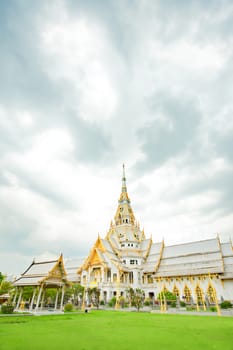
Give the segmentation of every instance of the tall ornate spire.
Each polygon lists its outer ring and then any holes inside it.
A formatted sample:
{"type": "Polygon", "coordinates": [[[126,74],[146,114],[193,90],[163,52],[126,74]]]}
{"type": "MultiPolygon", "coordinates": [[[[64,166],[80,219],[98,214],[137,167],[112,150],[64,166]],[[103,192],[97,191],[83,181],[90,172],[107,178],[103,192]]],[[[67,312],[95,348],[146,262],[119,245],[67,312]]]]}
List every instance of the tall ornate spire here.
{"type": "Polygon", "coordinates": [[[123,163],[123,170],[122,181],[122,185],[121,194],[118,202],[119,204],[125,202],[123,201],[127,201],[130,205],[130,200],[128,196],[126,182],[125,170],[125,166],[123,163]]]}
{"type": "Polygon", "coordinates": [[[134,216],[133,211],[131,207],[130,200],[127,191],[126,181],[125,170],[125,166],[123,163],[123,166],[122,186],[120,197],[118,201],[118,206],[117,211],[115,217],[115,221],[116,225],[127,224],[134,224],[135,219],[134,216]]]}

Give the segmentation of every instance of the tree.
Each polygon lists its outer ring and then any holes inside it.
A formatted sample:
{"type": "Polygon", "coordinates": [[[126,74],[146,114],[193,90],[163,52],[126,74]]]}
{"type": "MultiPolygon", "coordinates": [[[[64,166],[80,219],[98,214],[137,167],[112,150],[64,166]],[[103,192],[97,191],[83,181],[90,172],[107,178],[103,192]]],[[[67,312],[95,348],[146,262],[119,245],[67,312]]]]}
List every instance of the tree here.
{"type": "Polygon", "coordinates": [[[72,288],[67,288],[65,289],[64,298],[64,303],[70,302],[69,303],[73,302],[73,293],[72,288]]]}
{"type": "Polygon", "coordinates": [[[129,288],[127,292],[129,300],[129,301],[131,305],[132,306],[136,307],[137,311],[139,311],[141,307],[142,308],[145,297],[145,294],[143,290],[138,288],[134,289],[133,288],[129,288]]]}
{"type": "Polygon", "coordinates": [[[72,287],[73,296],[74,300],[74,304],[80,305],[81,306],[83,301],[84,293],[84,287],[77,283],[73,283],[71,289],[72,287]]]}
{"type": "Polygon", "coordinates": [[[45,293],[45,304],[49,307],[53,307],[55,303],[56,297],[58,290],[57,288],[46,288],[45,293]]]}
{"type": "Polygon", "coordinates": [[[127,293],[127,297],[129,301],[129,306],[133,306],[132,305],[134,294],[134,289],[133,288],[129,288],[126,292],[127,293]]]}
{"type": "Polygon", "coordinates": [[[0,271],[0,287],[2,282],[5,278],[5,277],[0,271]]]}
{"type": "Polygon", "coordinates": [[[13,286],[11,282],[4,279],[6,278],[4,276],[0,284],[0,295],[8,293],[10,293],[13,288],[13,286]]]}
{"type": "Polygon", "coordinates": [[[177,297],[176,295],[171,292],[167,290],[163,290],[165,291],[160,292],[158,295],[157,299],[160,300],[162,299],[163,301],[164,297],[166,301],[176,301],[177,297]]]}
{"type": "Polygon", "coordinates": [[[22,299],[25,301],[29,301],[32,298],[33,294],[33,287],[31,286],[25,286],[23,289],[22,299]]]}
{"type": "Polygon", "coordinates": [[[87,291],[89,300],[93,305],[97,307],[97,309],[99,308],[100,300],[100,289],[99,289],[96,287],[92,288],[88,288],[87,291]]]}

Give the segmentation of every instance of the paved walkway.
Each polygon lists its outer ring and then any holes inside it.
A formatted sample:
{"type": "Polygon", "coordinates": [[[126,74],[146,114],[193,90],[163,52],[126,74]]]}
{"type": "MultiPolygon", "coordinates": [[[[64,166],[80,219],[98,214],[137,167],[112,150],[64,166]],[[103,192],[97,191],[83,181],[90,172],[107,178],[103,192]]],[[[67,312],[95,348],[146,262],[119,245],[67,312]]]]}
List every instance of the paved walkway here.
{"type": "MultiPolygon", "coordinates": [[[[172,314],[176,314],[189,315],[206,316],[220,316],[216,313],[218,312],[204,311],[190,311],[174,309],[168,309],[167,311],[163,312],[162,312],[159,310],[151,310],[151,313],[155,313],[172,314]]],[[[232,317],[233,315],[233,310],[221,310],[221,316],[228,316],[232,317]]]]}
{"type": "MultiPolygon", "coordinates": [[[[151,310],[151,308],[147,307],[149,308],[144,308],[139,311],[142,312],[161,314],[179,314],[186,315],[207,316],[218,316],[217,312],[203,311],[186,311],[185,309],[181,309],[169,308],[166,312],[162,312],[158,309],[151,310]]],[[[27,310],[23,310],[25,311],[20,310],[17,314],[0,314],[0,317],[5,316],[29,316],[56,315],[60,315],[64,314],[64,312],[64,311],[49,309],[43,309],[45,310],[41,310],[30,312],[27,310]]],[[[101,310],[121,312],[137,312],[136,308],[130,308],[120,309],[116,310],[112,308],[104,308],[102,307],[98,309],[101,310]]],[[[233,317],[233,309],[221,309],[221,316],[232,317],[233,317]]],[[[84,313],[84,311],[82,310],[77,310],[77,312],[71,312],[70,314],[80,313],[84,313]]],[[[97,308],[93,308],[94,311],[97,308]]],[[[92,310],[90,308],[89,312],[92,310]]]]}

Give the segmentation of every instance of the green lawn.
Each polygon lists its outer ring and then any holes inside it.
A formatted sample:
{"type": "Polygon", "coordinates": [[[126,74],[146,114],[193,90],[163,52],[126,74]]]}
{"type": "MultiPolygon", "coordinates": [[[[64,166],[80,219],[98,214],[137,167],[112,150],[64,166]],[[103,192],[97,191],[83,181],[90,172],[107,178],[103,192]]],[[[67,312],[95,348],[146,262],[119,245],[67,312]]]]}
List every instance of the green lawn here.
{"type": "Polygon", "coordinates": [[[0,350],[84,350],[106,350],[149,350],[154,349],[163,350],[186,349],[190,350],[195,349],[201,350],[216,349],[233,350],[233,317],[227,317],[155,314],[131,312],[97,311],[93,311],[90,313],[71,314],[47,316],[22,316],[0,317],[0,350]]]}

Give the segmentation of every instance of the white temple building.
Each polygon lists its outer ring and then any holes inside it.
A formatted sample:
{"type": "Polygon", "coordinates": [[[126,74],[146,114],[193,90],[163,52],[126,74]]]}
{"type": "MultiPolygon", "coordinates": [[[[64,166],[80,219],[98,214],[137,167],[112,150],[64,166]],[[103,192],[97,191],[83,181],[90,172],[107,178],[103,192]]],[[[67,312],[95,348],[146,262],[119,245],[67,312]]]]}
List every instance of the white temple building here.
{"type": "Polygon", "coordinates": [[[23,274],[13,283],[17,289],[15,300],[17,295],[17,308],[19,308],[24,287],[29,285],[33,287],[34,293],[30,302],[30,310],[43,308],[43,298],[46,288],[57,288],[57,294],[55,304],[55,309],[62,309],[65,288],[69,288],[72,283],[79,283],[87,289],[95,287],[100,290],[100,299],[107,302],[114,296],[118,299],[121,295],[125,297],[129,288],[139,288],[143,290],[147,299],[156,300],[159,293],[167,290],[177,295],[178,299],[187,303],[205,306],[209,304],[217,305],[223,300],[233,301],[233,251],[232,242],[221,243],[219,236],[209,239],[181,244],[166,246],[164,241],[155,243],[149,237],[148,239],[135,218],[127,190],[124,165],[123,167],[122,188],[115,215],[105,238],[99,236],[86,259],[76,258],[63,261],[63,255],[53,261],[33,262],[23,274]],[[58,295],[60,291],[61,295],[60,305],[58,305],[58,295]]]}
{"type": "Polygon", "coordinates": [[[221,243],[219,236],[209,239],[187,243],[165,246],[164,242],[153,243],[152,238],[146,238],[144,231],[140,229],[139,223],[135,219],[130,200],[127,192],[125,170],[123,165],[122,189],[114,219],[105,238],[98,237],[87,258],[78,270],[79,277],[81,284],[87,288],[98,287],[101,291],[101,299],[108,301],[114,296],[126,296],[126,292],[130,287],[144,289],[145,297],[154,300],[161,291],[167,290],[174,293],[187,303],[203,304],[220,302],[222,300],[233,300],[233,251],[232,242],[221,243]]]}

